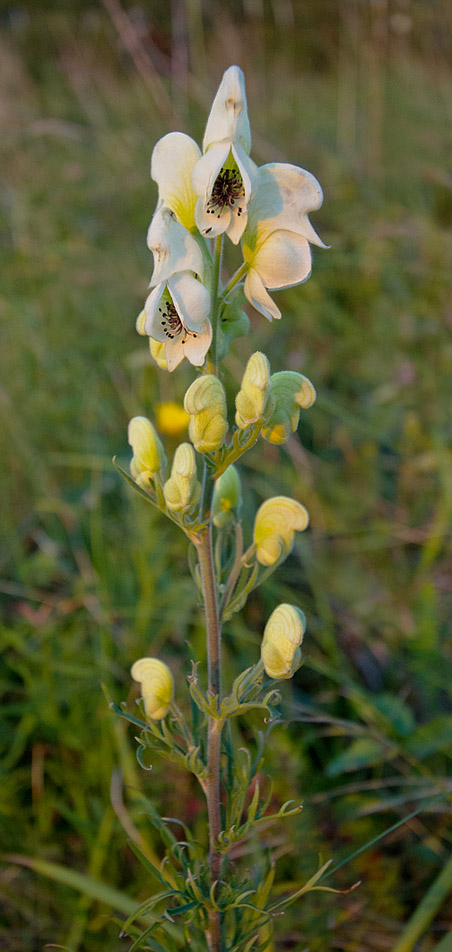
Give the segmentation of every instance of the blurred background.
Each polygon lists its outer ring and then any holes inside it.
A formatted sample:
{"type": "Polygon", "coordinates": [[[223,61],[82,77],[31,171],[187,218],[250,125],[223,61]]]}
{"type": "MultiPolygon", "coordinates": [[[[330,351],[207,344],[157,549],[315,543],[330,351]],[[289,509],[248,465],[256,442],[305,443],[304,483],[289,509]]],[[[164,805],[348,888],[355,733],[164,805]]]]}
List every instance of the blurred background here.
{"type": "MultiPolygon", "coordinates": [[[[114,453],[127,465],[127,422],[135,413],[156,417],[156,405],[182,398],[193,372],[187,365],[171,377],[156,368],[134,327],[153,267],[144,239],[157,196],[147,170],[154,141],[175,128],[201,139],[208,109],[224,69],[236,62],[245,70],[255,162],[289,161],[313,171],[324,187],[325,205],[311,220],[330,250],[314,249],[313,275],[305,285],[275,295],[284,315],[278,326],[251,312],[251,335],[232,346],[226,365],[231,402],[249,353],[260,348],[270,353],[273,371],[288,367],[306,372],[318,390],[318,403],[303,416],[299,431],[283,449],[261,443],[243,462],[248,518],[264,497],[285,492],[304,502],[311,514],[311,529],[298,539],[292,557],[225,628],[226,679],[257,658],[264,623],[279,600],[295,601],[308,615],[304,666],[283,693],[288,726],[275,728],[269,737],[268,772],[276,776],[274,805],[293,797],[304,801],[302,818],[265,831],[260,842],[248,843],[236,860],[248,872],[270,849],[276,857],[281,891],[305,880],[330,856],[338,867],[328,884],[344,890],[360,879],[363,884],[350,895],[309,894],[278,925],[274,949],[304,952],[446,952],[452,948],[452,840],[450,813],[452,734],[451,435],[452,11],[448,0],[79,0],[26,0],[0,4],[1,306],[0,383],[2,669],[0,809],[0,945],[7,952],[60,944],[73,952],[111,952],[126,946],[110,916],[125,914],[153,888],[126,842],[129,838],[153,855],[161,849],[141,811],[141,791],[206,837],[203,802],[192,780],[161,762],[147,776],[137,768],[132,732],[111,715],[99,685],[103,681],[117,702],[132,698],[129,670],[132,661],[149,652],[168,660],[182,687],[191,650],[204,657],[197,597],[186,567],[186,542],[123,484],[110,463],[114,453]],[[406,928],[416,910],[420,926],[406,928]]],[[[180,438],[162,424],[169,454],[180,438]]],[[[241,725],[242,742],[254,746],[249,724],[241,725]]]]}

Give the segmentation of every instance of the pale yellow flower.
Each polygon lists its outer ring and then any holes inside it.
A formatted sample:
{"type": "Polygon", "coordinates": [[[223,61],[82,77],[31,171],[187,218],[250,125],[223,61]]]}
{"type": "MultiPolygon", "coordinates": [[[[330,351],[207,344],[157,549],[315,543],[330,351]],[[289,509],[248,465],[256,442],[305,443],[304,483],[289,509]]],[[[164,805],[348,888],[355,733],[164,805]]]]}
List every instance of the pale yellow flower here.
{"type": "Polygon", "coordinates": [[[146,657],[138,660],[134,663],[131,669],[132,678],[141,684],[141,693],[144,701],[145,711],[151,719],[160,720],[167,714],[174,692],[174,682],[170,669],[158,659],[146,657]]]}
{"type": "Polygon", "coordinates": [[[256,514],[254,526],[254,542],[256,546],[256,554],[258,562],[265,566],[270,566],[290,553],[293,545],[295,531],[302,531],[307,528],[309,521],[309,516],[304,506],[291,498],[283,496],[277,496],[266,500],[259,508],[256,514]]]}
{"type": "Polygon", "coordinates": [[[195,191],[199,197],[195,211],[196,224],[203,236],[214,237],[225,232],[235,244],[239,242],[247,222],[248,206],[254,185],[257,168],[249,156],[251,145],[251,136],[247,110],[244,76],[240,67],[231,66],[224,74],[213,103],[206,127],[203,143],[203,155],[194,167],[192,178],[195,191]]]}
{"type": "Polygon", "coordinates": [[[290,679],[301,663],[301,652],[300,647],[306,627],[306,621],[304,613],[296,607],[287,603],[282,603],[274,610],[265,627],[261,650],[261,657],[267,676],[276,679],[290,679]]]}
{"type": "Polygon", "coordinates": [[[148,488],[150,480],[159,473],[160,475],[164,472],[167,462],[163,446],[151,422],[145,416],[138,416],[131,419],[128,426],[128,442],[132,446],[133,456],[130,465],[130,472],[134,480],[143,488],[148,488]]]}
{"type": "Polygon", "coordinates": [[[309,221],[308,212],[319,208],[323,200],[322,189],[313,175],[302,168],[287,164],[273,163],[260,167],[258,181],[249,205],[247,226],[242,242],[244,258],[249,267],[244,286],[245,294],[251,304],[270,321],[281,317],[281,312],[266,290],[274,290],[286,288],[301,283],[307,279],[311,272],[311,259],[310,242],[325,247],[309,221]]]}

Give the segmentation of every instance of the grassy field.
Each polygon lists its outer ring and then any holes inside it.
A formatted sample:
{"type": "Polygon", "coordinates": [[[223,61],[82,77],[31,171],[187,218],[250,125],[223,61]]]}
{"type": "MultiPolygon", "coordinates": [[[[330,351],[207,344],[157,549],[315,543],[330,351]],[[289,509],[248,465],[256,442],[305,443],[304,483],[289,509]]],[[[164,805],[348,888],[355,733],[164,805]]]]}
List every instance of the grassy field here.
{"type": "Polygon", "coordinates": [[[207,109],[224,68],[236,61],[245,70],[255,161],[290,161],[310,169],[324,186],[325,204],[312,220],[330,251],[314,250],[313,277],[304,285],[277,295],[284,317],[277,327],[251,312],[252,333],[227,358],[231,394],[249,354],[259,348],[271,353],[272,369],[303,369],[320,394],[296,435],[282,450],[265,443],[245,458],[246,504],[250,509],[268,495],[287,492],[306,503],[312,527],[297,543],[292,557],[225,630],[226,677],[255,657],[266,617],[280,600],[296,600],[308,615],[305,664],[283,696],[289,726],[271,732],[268,771],[277,776],[274,802],[303,797],[303,817],[292,826],[271,829],[240,862],[249,869],[270,848],[277,856],[281,890],[313,873],[319,860],[334,859],[329,884],[344,891],[359,879],[362,885],[349,895],[310,894],[280,925],[274,952],[451,952],[452,836],[450,818],[452,731],[452,469],[451,434],[452,16],[446,0],[227,0],[174,0],[170,13],[156,0],[122,7],[116,2],[28,2],[0,6],[1,224],[2,256],[0,426],[2,521],[0,586],[2,614],[0,817],[0,943],[5,952],[36,951],[51,943],[75,952],[112,952],[126,947],[111,916],[125,915],[150,886],[128,845],[130,838],[152,854],[159,849],[142,813],[143,793],[189,823],[203,840],[206,820],[195,785],[159,764],[146,776],[136,765],[133,736],[110,713],[99,683],[119,702],[128,698],[131,662],[150,650],[167,658],[182,680],[187,669],[187,640],[202,658],[201,619],[186,562],[186,541],[131,495],[111,466],[112,455],[128,460],[127,421],[169,399],[181,399],[193,375],[188,365],[171,377],[157,370],[134,326],[153,266],[144,241],[157,193],[147,174],[153,143],[166,132],[180,128],[201,139],[207,109]]]}

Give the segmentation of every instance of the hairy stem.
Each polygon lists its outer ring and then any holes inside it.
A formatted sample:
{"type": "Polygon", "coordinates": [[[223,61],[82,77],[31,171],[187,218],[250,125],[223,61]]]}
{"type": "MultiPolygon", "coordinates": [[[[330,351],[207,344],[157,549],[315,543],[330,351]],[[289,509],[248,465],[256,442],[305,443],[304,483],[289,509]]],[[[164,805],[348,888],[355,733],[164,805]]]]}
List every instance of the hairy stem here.
{"type": "MultiPolygon", "coordinates": [[[[217,698],[217,707],[219,706],[221,694],[221,631],[213,559],[211,521],[198,538],[197,545],[205,612],[207,644],[208,691],[217,698]]],[[[209,858],[212,884],[220,879],[222,858],[215,846],[221,827],[220,796],[220,761],[222,721],[215,717],[210,717],[208,728],[208,775],[206,783],[206,792],[209,826],[209,858]]],[[[209,941],[211,952],[221,952],[221,921],[219,912],[212,910],[210,917],[209,941]]]]}

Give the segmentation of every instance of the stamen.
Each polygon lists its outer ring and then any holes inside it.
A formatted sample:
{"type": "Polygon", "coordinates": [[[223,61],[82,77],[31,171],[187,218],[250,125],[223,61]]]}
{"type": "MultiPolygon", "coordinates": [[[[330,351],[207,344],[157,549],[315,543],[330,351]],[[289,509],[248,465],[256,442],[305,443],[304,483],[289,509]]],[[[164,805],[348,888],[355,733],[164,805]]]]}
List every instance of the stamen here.
{"type": "Polygon", "coordinates": [[[161,316],[160,321],[162,329],[166,336],[171,340],[183,333],[182,345],[186,343],[188,337],[197,338],[198,334],[184,327],[175,307],[172,302],[167,302],[163,310],[160,306],[158,309],[161,316]]]}
{"type": "MultiPolygon", "coordinates": [[[[245,197],[245,192],[242,178],[238,170],[221,168],[221,169],[215,181],[210,198],[207,203],[206,212],[220,218],[224,208],[233,208],[237,202],[245,197]]],[[[238,217],[242,212],[242,207],[238,205],[237,210],[238,217]]]]}
{"type": "Polygon", "coordinates": [[[161,315],[160,323],[163,331],[168,338],[172,340],[182,332],[184,328],[181,320],[173,303],[167,301],[164,310],[160,306],[158,309],[161,315]]]}

